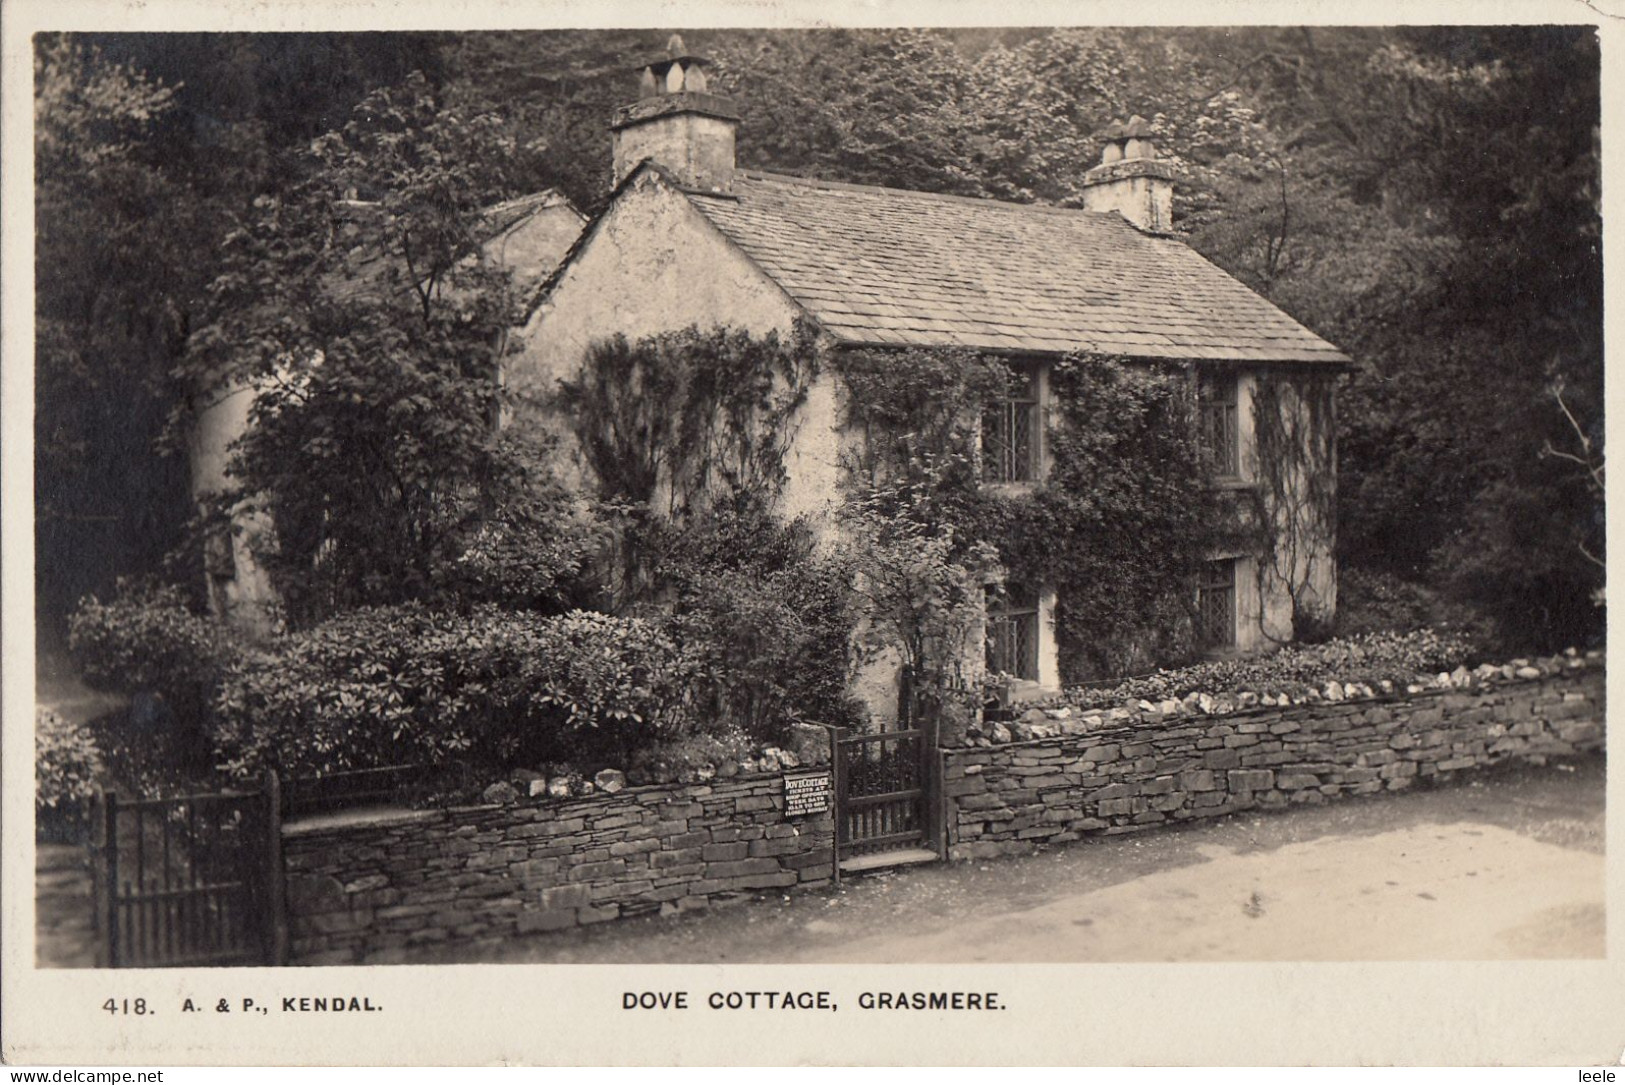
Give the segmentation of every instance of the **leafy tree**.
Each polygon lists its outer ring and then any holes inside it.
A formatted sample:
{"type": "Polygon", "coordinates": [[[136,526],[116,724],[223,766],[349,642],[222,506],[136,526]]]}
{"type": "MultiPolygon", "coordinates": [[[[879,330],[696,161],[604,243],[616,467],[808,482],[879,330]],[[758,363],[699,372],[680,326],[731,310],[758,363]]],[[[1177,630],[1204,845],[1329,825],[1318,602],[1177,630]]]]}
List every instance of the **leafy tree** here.
{"type": "Polygon", "coordinates": [[[192,246],[206,247],[212,234],[206,212],[167,171],[154,143],[154,127],[173,107],[173,92],[127,66],[115,64],[65,35],[40,35],[35,51],[36,329],[35,495],[38,587],[42,613],[59,616],[81,594],[110,587],[114,575],[153,568],[176,541],[187,512],[185,466],[174,457],[158,458],[153,448],[178,393],[167,373],[186,337],[188,310],[198,282],[192,246]]]}
{"type": "Polygon", "coordinates": [[[611,179],[610,126],[615,109],[631,101],[634,65],[663,54],[666,32],[612,30],[602,31],[554,30],[495,34],[473,33],[452,37],[443,51],[447,94],[458,107],[476,112],[493,111],[507,117],[533,150],[536,170],[530,190],[555,187],[586,213],[600,211],[609,195],[611,179]]]}
{"type": "Polygon", "coordinates": [[[716,35],[712,52],[718,66],[718,84],[741,104],[742,120],[739,135],[742,163],[799,175],[969,195],[981,194],[973,132],[964,114],[972,73],[966,59],[943,32],[912,30],[821,30],[790,34],[716,35]]]}
{"type": "Polygon", "coordinates": [[[921,517],[897,516],[892,508],[860,495],[842,506],[846,538],[842,552],[842,563],[852,570],[861,644],[873,658],[890,654],[913,674],[918,685],[933,691],[932,702],[948,701],[949,690],[963,685],[965,666],[980,648],[973,639],[981,632],[986,588],[1000,581],[996,548],[982,540],[957,540],[953,526],[923,523],[921,517]]]}
{"type": "Polygon", "coordinates": [[[279,197],[261,200],[251,218],[231,237],[223,270],[211,286],[211,322],[196,334],[191,364],[197,379],[256,388],[249,430],[239,441],[232,466],[239,492],[262,509],[271,521],[259,553],[295,622],[310,622],[353,606],[430,599],[469,601],[500,594],[519,604],[558,606],[582,560],[572,508],[546,468],[547,446],[533,432],[496,426],[501,399],[496,370],[517,312],[506,272],[482,258],[484,207],[509,194],[525,173],[526,150],[501,118],[446,107],[420,76],[363,100],[349,125],[312,143],[301,182],[279,197]]]}
{"type": "Polygon", "coordinates": [[[182,434],[165,425],[195,390],[172,372],[186,350],[232,216],[246,209],[255,196],[289,181],[287,150],[325,131],[378,82],[403,78],[409,61],[434,65],[442,43],[430,34],[203,34],[78,33],[36,35],[36,506],[38,607],[47,636],[79,597],[112,591],[117,576],[156,574],[171,555],[199,551],[185,528],[192,514],[182,434]]]}
{"type": "Polygon", "coordinates": [[[1342,398],[1342,513],[1344,557],[1352,562],[1434,580],[1497,615],[1507,645],[1553,647],[1586,637],[1601,615],[1589,606],[1599,574],[1573,540],[1601,549],[1600,494],[1577,500],[1540,453],[1573,437],[1568,416],[1544,390],[1561,381],[1580,417],[1600,418],[1601,298],[1596,147],[1599,61],[1594,36],[1582,28],[1495,28],[1348,33],[1273,32],[1254,71],[1271,125],[1295,134],[1286,142],[1299,183],[1291,194],[1299,232],[1283,275],[1255,279],[1277,300],[1367,364],[1342,398]],[[1551,534],[1513,526],[1539,508],[1551,534]]]}

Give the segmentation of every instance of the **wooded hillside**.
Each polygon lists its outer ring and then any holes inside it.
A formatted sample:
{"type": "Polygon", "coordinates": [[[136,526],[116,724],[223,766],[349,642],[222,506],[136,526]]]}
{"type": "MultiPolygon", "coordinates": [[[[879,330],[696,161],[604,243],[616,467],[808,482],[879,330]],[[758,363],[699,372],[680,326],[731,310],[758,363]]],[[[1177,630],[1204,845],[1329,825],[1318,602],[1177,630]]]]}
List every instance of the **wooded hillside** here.
{"type": "MultiPolygon", "coordinates": [[[[1361,363],[1339,401],[1339,537],[1350,621],[1483,620],[1509,645],[1549,648],[1580,642],[1602,630],[1602,344],[1599,46],[1588,27],[1264,28],[1233,29],[706,31],[684,35],[688,48],[716,60],[719,88],[739,104],[741,164],[822,178],[1074,206],[1106,123],[1137,113],[1153,121],[1162,152],[1184,167],[1175,215],[1190,244],[1361,363]]],[[[610,113],[635,95],[634,63],[663,52],[669,30],[377,35],[72,35],[36,39],[37,349],[36,489],[39,609],[49,623],[118,575],[156,571],[181,544],[191,512],[176,431],[224,246],[261,210],[312,182],[311,141],[343,126],[382,89],[412,87],[452,127],[447,146],[489,146],[503,168],[462,171],[487,203],[552,186],[590,214],[608,197],[610,113]]],[[[355,176],[387,185],[388,170],[355,169],[355,176]]]]}

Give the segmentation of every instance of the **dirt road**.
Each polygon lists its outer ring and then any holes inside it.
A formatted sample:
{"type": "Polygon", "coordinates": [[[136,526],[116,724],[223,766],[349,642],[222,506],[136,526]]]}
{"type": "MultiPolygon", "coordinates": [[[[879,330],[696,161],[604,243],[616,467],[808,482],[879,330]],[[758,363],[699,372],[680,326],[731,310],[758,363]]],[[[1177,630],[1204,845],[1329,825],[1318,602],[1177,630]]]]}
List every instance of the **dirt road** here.
{"type": "Polygon", "coordinates": [[[1029,857],[943,865],[850,880],[839,889],[755,901],[692,917],[637,920],[483,946],[424,950],[412,962],[784,962],[789,963],[1350,960],[1401,960],[1601,957],[1604,952],[1603,759],[1599,755],[1545,768],[1509,769],[1423,790],[1063,847],[1029,857]]]}

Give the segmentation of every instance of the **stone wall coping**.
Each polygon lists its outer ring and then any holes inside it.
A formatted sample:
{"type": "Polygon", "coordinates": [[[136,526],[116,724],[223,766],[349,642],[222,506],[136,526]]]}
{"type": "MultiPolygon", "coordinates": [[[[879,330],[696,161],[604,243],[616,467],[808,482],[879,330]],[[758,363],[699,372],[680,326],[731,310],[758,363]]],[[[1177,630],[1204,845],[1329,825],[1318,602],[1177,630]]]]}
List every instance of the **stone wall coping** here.
{"type": "MultiPolygon", "coordinates": [[[[1561,671],[1529,677],[1482,677],[1463,684],[1437,685],[1438,679],[1419,674],[1414,685],[1428,684],[1414,692],[1397,686],[1392,692],[1383,692],[1367,685],[1371,693],[1330,700],[1318,695],[1288,704],[1257,704],[1234,706],[1227,711],[1186,711],[1166,712],[1142,709],[1127,701],[1116,705],[1084,708],[1074,705],[1036,705],[1031,708],[1047,712],[1068,709],[1071,719],[1103,716],[1101,726],[984,745],[970,744],[940,747],[946,755],[965,755],[983,751],[1033,747],[1073,740],[1108,739],[1116,733],[1141,731],[1148,723],[1174,726],[1201,721],[1235,720],[1244,723],[1262,716],[1278,716],[1303,710],[1342,707],[1353,709],[1429,700],[1450,695],[1482,695],[1509,688],[1533,684],[1578,679],[1606,668],[1605,657],[1583,655],[1567,658],[1561,671]],[[1128,717],[1110,718],[1111,712],[1126,708],[1128,717]]],[[[1061,720],[1051,717],[1050,726],[1058,726],[1061,720]]],[[[1234,693],[1217,696],[1235,697],[1234,693]]]]}
{"type": "Polygon", "coordinates": [[[434,812],[441,812],[452,815],[471,815],[490,812],[502,809],[504,804],[496,803],[476,803],[434,808],[434,812]]]}
{"type": "Polygon", "coordinates": [[[776,772],[744,774],[688,783],[659,783],[628,786],[616,792],[598,792],[561,798],[538,795],[523,797],[512,803],[478,803],[418,809],[392,804],[381,804],[300,816],[283,824],[282,835],[292,837],[421,823],[445,817],[469,817],[510,808],[563,809],[573,804],[599,804],[607,800],[667,792],[679,801],[694,797],[702,797],[717,788],[738,785],[755,786],[779,780],[785,772],[830,771],[828,763],[781,770],[776,772]]]}
{"type": "Polygon", "coordinates": [[[511,806],[546,808],[561,807],[571,803],[594,802],[617,797],[632,797],[658,792],[678,793],[700,788],[708,790],[742,784],[749,786],[781,779],[784,774],[808,771],[831,771],[829,762],[779,769],[772,772],[740,773],[730,776],[714,776],[708,779],[685,782],[671,781],[626,786],[614,792],[597,790],[589,794],[560,797],[544,795],[522,796],[515,802],[507,804],[483,804],[474,806],[450,808],[457,811],[482,811],[511,806]]]}
{"type": "Polygon", "coordinates": [[[372,805],[303,816],[282,825],[282,836],[289,837],[314,835],[326,832],[337,832],[423,823],[441,819],[448,811],[437,809],[421,810],[393,805],[372,805]]]}

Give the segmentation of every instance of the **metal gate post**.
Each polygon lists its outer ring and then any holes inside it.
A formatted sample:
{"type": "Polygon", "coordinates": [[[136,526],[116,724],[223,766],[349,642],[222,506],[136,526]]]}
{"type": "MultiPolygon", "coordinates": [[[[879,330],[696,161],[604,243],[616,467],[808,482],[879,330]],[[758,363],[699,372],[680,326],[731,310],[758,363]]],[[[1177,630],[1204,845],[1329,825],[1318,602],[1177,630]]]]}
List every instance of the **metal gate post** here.
{"type": "Polygon", "coordinates": [[[95,966],[99,968],[111,967],[110,954],[107,940],[110,928],[107,877],[105,869],[107,841],[105,814],[107,800],[99,787],[90,800],[88,828],[87,855],[90,862],[92,878],[92,906],[95,937],[95,966]]]}
{"type": "Polygon", "coordinates": [[[265,771],[264,796],[266,811],[264,822],[267,835],[265,861],[266,865],[267,923],[269,964],[279,966],[286,965],[288,956],[288,932],[281,833],[281,789],[279,776],[273,768],[265,771]]]}
{"type": "Polygon", "coordinates": [[[832,883],[839,887],[841,881],[841,848],[844,822],[845,784],[842,766],[840,740],[846,729],[838,725],[825,724],[828,733],[832,782],[832,808],[833,820],[832,843],[832,883]]]}
{"type": "Polygon", "coordinates": [[[98,967],[117,967],[119,963],[117,895],[118,891],[118,812],[116,791],[106,791],[101,797],[97,832],[100,842],[97,866],[99,878],[96,902],[98,922],[101,928],[98,944],[98,967]]]}

